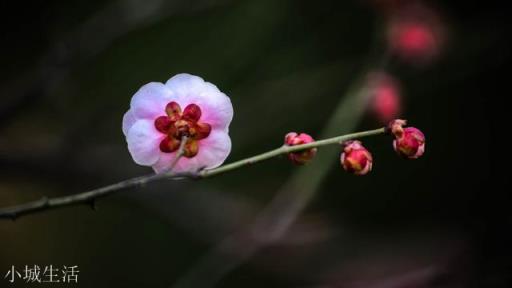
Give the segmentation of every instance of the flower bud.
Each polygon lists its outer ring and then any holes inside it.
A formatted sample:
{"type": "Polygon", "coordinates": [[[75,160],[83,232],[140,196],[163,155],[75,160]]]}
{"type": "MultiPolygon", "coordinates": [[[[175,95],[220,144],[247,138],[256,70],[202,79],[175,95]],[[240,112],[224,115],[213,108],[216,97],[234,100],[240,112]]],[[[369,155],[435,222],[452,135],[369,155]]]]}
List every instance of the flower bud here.
{"type": "Polygon", "coordinates": [[[425,150],[425,137],[423,133],[418,129],[414,127],[408,127],[406,128],[402,127],[406,124],[405,120],[398,119],[391,122],[388,127],[391,132],[395,137],[393,144],[394,149],[399,155],[409,159],[416,159],[423,155],[425,150]]]}
{"type": "Polygon", "coordinates": [[[360,141],[354,140],[352,141],[348,141],[344,143],[344,147],[340,159],[342,165],[345,170],[356,175],[364,175],[371,171],[372,167],[373,159],[371,153],[362,145],[360,141]]]}
{"type": "MultiPolygon", "coordinates": [[[[310,148],[310,149],[289,153],[288,156],[291,162],[297,165],[302,165],[306,163],[312,159],[316,155],[317,149],[315,148],[310,148]]],[[[285,137],[285,145],[292,146],[305,144],[316,141],[309,135],[304,133],[298,134],[294,132],[289,132],[285,137]]]]}

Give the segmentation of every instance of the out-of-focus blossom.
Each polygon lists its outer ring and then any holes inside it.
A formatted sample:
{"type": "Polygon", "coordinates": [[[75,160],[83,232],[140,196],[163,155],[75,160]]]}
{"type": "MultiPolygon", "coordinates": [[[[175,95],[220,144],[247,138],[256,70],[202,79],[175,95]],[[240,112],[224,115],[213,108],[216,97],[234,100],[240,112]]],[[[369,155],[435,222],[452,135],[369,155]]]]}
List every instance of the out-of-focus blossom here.
{"type": "Polygon", "coordinates": [[[401,111],[401,95],[398,81],[388,74],[383,72],[375,72],[370,77],[368,87],[369,85],[370,99],[370,108],[373,113],[381,123],[388,123],[389,121],[398,117],[401,111]]]}
{"type": "Polygon", "coordinates": [[[175,158],[183,136],[188,137],[184,146],[184,155],[178,161],[173,169],[174,172],[188,172],[217,167],[223,163],[231,151],[231,141],[228,134],[229,126],[233,116],[233,109],[230,99],[215,86],[199,77],[188,74],[179,74],[169,79],[165,84],[153,82],[141,87],[132,98],[130,106],[123,119],[123,132],[126,137],[129,151],[135,162],[140,165],[152,166],[156,173],[166,172],[175,158]]]}
{"type": "Polygon", "coordinates": [[[364,175],[371,171],[373,162],[372,154],[364,147],[360,141],[354,140],[352,141],[348,141],[344,143],[344,147],[340,159],[342,165],[345,170],[356,175],[364,175]]]}
{"type": "Polygon", "coordinates": [[[395,137],[393,144],[394,150],[401,156],[410,159],[416,159],[420,157],[424,154],[425,148],[425,137],[423,133],[418,129],[414,127],[408,127],[404,128],[403,126],[407,124],[405,120],[398,119],[391,122],[388,127],[390,131],[395,137]]]}
{"type": "Polygon", "coordinates": [[[406,5],[405,7],[399,8],[388,16],[387,41],[391,52],[403,60],[413,64],[419,64],[417,65],[427,64],[434,60],[440,54],[444,41],[445,35],[443,27],[438,15],[432,10],[422,5],[406,5]]]}
{"type": "MultiPolygon", "coordinates": [[[[297,165],[302,165],[306,163],[312,159],[316,155],[317,149],[315,148],[311,148],[306,150],[290,153],[288,155],[289,160],[293,163],[297,165]]],[[[284,142],[285,142],[285,145],[292,146],[306,144],[315,141],[311,136],[305,133],[301,133],[299,134],[295,132],[291,132],[286,134],[284,142]]]]}
{"type": "Polygon", "coordinates": [[[393,23],[390,29],[389,34],[390,39],[389,40],[391,49],[397,54],[402,57],[409,60],[425,60],[430,59],[438,53],[438,47],[436,38],[431,29],[424,23],[413,21],[400,21],[396,23],[393,23]]]}

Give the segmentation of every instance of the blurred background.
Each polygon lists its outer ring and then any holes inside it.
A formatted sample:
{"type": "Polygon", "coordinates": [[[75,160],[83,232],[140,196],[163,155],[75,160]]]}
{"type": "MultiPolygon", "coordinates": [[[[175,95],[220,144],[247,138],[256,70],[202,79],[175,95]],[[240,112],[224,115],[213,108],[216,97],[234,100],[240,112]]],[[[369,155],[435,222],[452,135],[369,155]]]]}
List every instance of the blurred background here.
{"type": "Polygon", "coordinates": [[[409,162],[396,156],[387,137],[374,137],[363,140],[374,156],[374,171],[363,178],[346,174],[339,165],[339,147],[321,148],[315,161],[303,167],[294,167],[283,157],[202,181],[166,181],[124,191],[99,201],[95,212],[86,206],[75,206],[0,222],[0,287],[294,287],[510,287],[512,268],[510,198],[508,188],[505,96],[510,94],[506,77],[511,48],[507,41],[505,4],[500,1],[472,1],[355,0],[351,1],[233,0],[98,0],[84,1],[1,2],[0,65],[0,204],[1,208],[47,197],[70,195],[151,172],[150,168],[138,166],[130,158],[120,126],[132,95],[146,82],[163,81],[182,71],[197,75],[215,84],[232,99],[235,114],[230,131],[234,148],[227,161],[233,161],[280,146],[286,132],[307,132],[317,139],[381,126],[390,119],[401,116],[427,134],[425,157],[409,162]],[[9,284],[11,266],[23,271],[24,266],[79,266],[78,284],[26,284],[21,278],[9,284]],[[240,232],[251,228],[256,219],[263,219],[252,238],[240,232]],[[287,228],[273,239],[276,224],[287,228]]]}

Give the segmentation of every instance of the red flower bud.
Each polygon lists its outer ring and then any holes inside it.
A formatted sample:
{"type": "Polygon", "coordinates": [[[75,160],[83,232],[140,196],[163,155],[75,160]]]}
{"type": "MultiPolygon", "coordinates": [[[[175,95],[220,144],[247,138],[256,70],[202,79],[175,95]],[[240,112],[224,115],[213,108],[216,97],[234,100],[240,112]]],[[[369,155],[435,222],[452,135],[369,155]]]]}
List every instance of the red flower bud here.
{"type": "MultiPolygon", "coordinates": [[[[312,159],[316,155],[317,149],[315,148],[311,148],[306,150],[295,152],[289,153],[288,156],[291,162],[297,165],[302,165],[306,163],[312,159]]],[[[289,132],[285,137],[285,145],[292,146],[305,144],[316,141],[309,135],[304,133],[298,134],[294,132],[289,132]]]]}
{"type": "Polygon", "coordinates": [[[364,175],[371,171],[372,167],[373,159],[371,153],[363,146],[360,141],[354,140],[352,141],[348,141],[344,143],[345,146],[341,155],[340,160],[343,167],[346,171],[352,173],[356,175],[364,175]]]}
{"type": "Polygon", "coordinates": [[[406,128],[402,127],[406,124],[405,120],[398,119],[391,122],[388,127],[393,135],[395,136],[395,140],[393,141],[393,145],[394,149],[399,155],[409,159],[416,159],[423,155],[425,150],[425,137],[423,133],[418,129],[414,127],[408,127],[406,128]]]}

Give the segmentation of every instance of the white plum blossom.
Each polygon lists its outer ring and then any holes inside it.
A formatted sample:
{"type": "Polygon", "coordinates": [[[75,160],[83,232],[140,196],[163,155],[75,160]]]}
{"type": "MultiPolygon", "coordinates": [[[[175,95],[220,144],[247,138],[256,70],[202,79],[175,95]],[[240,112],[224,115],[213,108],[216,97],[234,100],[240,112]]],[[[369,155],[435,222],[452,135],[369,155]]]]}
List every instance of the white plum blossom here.
{"type": "Polygon", "coordinates": [[[188,74],[178,74],[170,79],[165,83],[151,82],[141,87],[131,99],[130,109],[126,112],[123,118],[122,129],[127,141],[129,151],[136,164],[153,167],[156,173],[168,172],[184,135],[188,137],[184,147],[184,153],[173,169],[174,172],[195,172],[201,169],[210,169],[220,166],[225,160],[231,151],[231,140],[228,134],[229,128],[233,115],[233,109],[230,99],[213,84],[206,82],[200,77],[188,74]]]}

